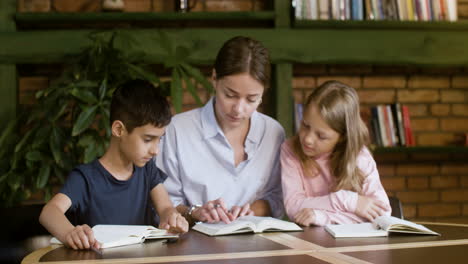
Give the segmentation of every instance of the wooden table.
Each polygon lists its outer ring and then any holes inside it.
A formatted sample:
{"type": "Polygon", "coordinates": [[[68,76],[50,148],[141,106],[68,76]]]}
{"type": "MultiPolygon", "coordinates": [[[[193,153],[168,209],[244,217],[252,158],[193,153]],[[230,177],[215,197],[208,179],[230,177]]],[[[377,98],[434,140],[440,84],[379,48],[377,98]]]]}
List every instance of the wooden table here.
{"type": "Polygon", "coordinates": [[[195,231],[188,232],[175,243],[165,244],[161,241],[147,241],[141,244],[115,248],[104,249],[101,254],[91,251],[77,251],[59,246],[51,246],[37,250],[23,259],[24,264],[38,263],[45,264],[63,264],[87,263],[102,264],[139,263],[185,263],[189,264],[202,263],[306,263],[396,263],[400,264],[409,263],[468,263],[468,225],[450,224],[422,223],[442,236],[432,236],[393,234],[389,237],[373,238],[347,238],[335,239],[331,236],[321,227],[309,227],[300,232],[250,234],[243,234],[215,237],[209,237],[195,231]]]}

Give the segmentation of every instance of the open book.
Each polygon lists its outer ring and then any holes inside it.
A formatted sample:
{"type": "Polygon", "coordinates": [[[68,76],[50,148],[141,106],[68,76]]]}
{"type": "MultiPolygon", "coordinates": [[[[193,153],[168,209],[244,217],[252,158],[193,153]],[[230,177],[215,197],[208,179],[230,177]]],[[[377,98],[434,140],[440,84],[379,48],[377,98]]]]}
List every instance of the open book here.
{"type": "Polygon", "coordinates": [[[405,233],[417,234],[436,235],[441,235],[423,226],[406,220],[405,220],[390,216],[381,216],[374,219],[373,223],[350,224],[334,225],[326,225],[325,228],[331,235],[337,238],[348,237],[379,237],[388,236],[390,232],[405,233]]]}
{"type": "Polygon", "coordinates": [[[244,233],[250,232],[259,233],[267,231],[303,231],[300,227],[294,223],[277,219],[270,217],[247,216],[243,216],[228,224],[222,222],[218,223],[197,223],[192,229],[211,236],[225,235],[229,234],[244,233]]]}
{"type": "MultiPolygon", "coordinates": [[[[92,228],[94,233],[95,238],[101,243],[101,248],[108,248],[121,246],[142,243],[147,239],[155,239],[176,238],[179,236],[176,234],[170,233],[163,229],[159,229],[152,226],[138,225],[97,225],[92,228]]],[[[50,242],[52,244],[62,244],[59,240],[54,237],[50,242]]]]}

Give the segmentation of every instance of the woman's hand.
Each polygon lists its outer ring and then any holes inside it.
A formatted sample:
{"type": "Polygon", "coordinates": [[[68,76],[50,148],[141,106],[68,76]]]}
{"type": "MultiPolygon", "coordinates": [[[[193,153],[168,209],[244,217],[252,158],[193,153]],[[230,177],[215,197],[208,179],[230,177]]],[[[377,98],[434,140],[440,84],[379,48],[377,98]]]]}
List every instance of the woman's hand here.
{"type": "Polygon", "coordinates": [[[297,223],[303,226],[309,226],[315,223],[315,214],[314,209],[310,208],[303,208],[296,214],[294,218],[296,223],[297,223]]]}
{"type": "Polygon", "coordinates": [[[189,226],[187,221],[176,209],[172,208],[166,211],[168,212],[161,216],[159,227],[160,228],[165,229],[173,233],[184,233],[188,231],[188,226],[189,226]]]}
{"type": "Polygon", "coordinates": [[[249,215],[254,215],[254,213],[251,209],[249,204],[248,203],[243,206],[233,206],[231,209],[229,214],[231,221],[233,221],[239,217],[249,215]]]}
{"type": "Polygon", "coordinates": [[[199,208],[195,209],[192,213],[192,217],[197,220],[204,222],[213,223],[217,222],[222,221],[229,224],[232,220],[229,216],[229,212],[227,208],[223,199],[220,198],[215,200],[209,201],[199,208]]]}
{"type": "Polygon", "coordinates": [[[85,224],[86,225],[80,225],[76,226],[69,232],[65,236],[65,244],[70,247],[76,250],[81,249],[88,249],[93,248],[100,249],[101,245],[94,237],[93,230],[89,226],[85,224]]]}
{"type": "Polygon", "coordinates": [[[387,209],[388,211],[387,205],[381,201],[374,198],[359,195],[357,204],[356,211],[355,213],[359,216],[368,220],[372,222],[373,220],[379,216],[383,215],[383,214],[387,209]]]}

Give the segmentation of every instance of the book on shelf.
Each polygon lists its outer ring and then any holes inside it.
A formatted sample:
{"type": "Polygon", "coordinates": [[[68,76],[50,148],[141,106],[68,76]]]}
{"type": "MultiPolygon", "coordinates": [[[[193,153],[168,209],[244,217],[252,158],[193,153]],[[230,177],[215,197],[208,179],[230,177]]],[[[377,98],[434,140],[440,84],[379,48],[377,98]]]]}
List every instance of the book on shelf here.
{"type": "Polygon", "coordinates": [[[402,109],[402,112],[403,124],[405,132],[406,146],[415,146],[415,142],[414,137],[411,126],[409,109],[408,108],[406,105],[403,105],[401,109],[402,109]]]}
{"type": "Polygon", "coordinates": [[[299,131],[303,116],[303,105],[299,103],[295,103],[294,119],[295,123],[294,122],[295,127],[295,131],[297,132],[299,131]]]}
{"type": "Polygon", "coordinates": [[[370,128],[373,142],[378,146],[384,147],[403,146],[414,146],[415,144],[410,120],[409,111],[407,106],[403,106],[399,103],[395,103],[390,105],[379,105],[371,107],[371,117],[370,128]]]}
{"type": "Polygon", "coordinates": [[[378,146],[383,146],[382,140],[380,134],[380,128],[378,119],[377,115],[378,115],[376,107],[371,107],[371,121],[370,125],[371,129],[371,136],[372,142],[373,142],[378,146]]]}
{"type": "Polygon", "coordinates": [[[388,133],[387,126],[385,120],[385,115],[386,117],[384,110],[385,107],[382,105],[378,105],[377,108],[377,115],[379,124],[380,132],[380,137],[382,141],[382,146],[386,147],[390,146],[389,135],[386,134],[388,133]]]}
{"type": "Polygon", "coordinates": [[[349,224],[333,225],[326,225],[325,230],[330,233],[333,237],[338,238],[368,237],[384,237],[389,236],[390,233],[403,233],[421,235],[441,235],[433,231],[422,225],[406,220],[401,219],[391,216],[381,216],[374,219],[372,223],[349,224]]]}
{"type": "Polygon", "coordinates": [[[197,223],[192,229],[210,236],[228,235],[230,234],[247,233],[251,232],[256,233],[266,232],[281,231],[303,231],[301,227],[294,223],[270,217],[248,216],[243,216],[228,224],[223,222],[215,223],[197,223]]]}
{"type": "Polygon", "coordinates": [[[388,20],[411,21],[455,21],[458,19],[457,14],[457,6],[458,2],[455,0],[293,0],[292,4],[295,9],[295,19],[315,20],[319,19],[324,20],[330,19],[335,20],[388,20]]]}
{"type": "MultiPolygon", "coordinates": [[[[92,229],[96,240],[101,243],[101,248],[109,248],[128,245],[143,243],[147,239],[158,239],[177,238],[179,234],[170,233],[166,230],[157,228],[152,226],[140,225],[95,225],[92,229]]],[[[52,244],[62,244],[57,238],[53,237],[50,242],[52,244]]]]}
{"type": "Polygon", "coordinates": [[[401,107],[400,103],[395,103],[391,105],[391,109],[394,123],[395,124],[396,134],[398,139],[399,145],[404,146],[406,146],[405,134],[404,129],[402,116],[401,107]]]}

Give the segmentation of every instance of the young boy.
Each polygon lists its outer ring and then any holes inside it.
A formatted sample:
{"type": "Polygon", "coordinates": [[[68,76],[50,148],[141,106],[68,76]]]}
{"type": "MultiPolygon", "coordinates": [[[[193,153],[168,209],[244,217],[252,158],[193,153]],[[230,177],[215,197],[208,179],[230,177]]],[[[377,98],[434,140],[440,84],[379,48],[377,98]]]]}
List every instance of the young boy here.
{"type": "Polygon", "coordinates": [[[156,209],[160,219],[159,227],[176,232],[187,232],[188,224],[172,205],[163,183],[167,177],[151,160],[159,151],[158,144],[171,118],[170,106],[164,97],[158,93],[151,83],[140,80],[134,80],[125,83],[114,92],[111,104],[110,117],[112,134],[109,146],[105,154],[99,159],[88,164],[80,165],[71,172],[60,192],[53,197],[44,207],[39,218],[40,223],[53,235],[66,245],[74,249],[100,248],[100,244],[94,237],[91,227],[97,224],[112,224],[143,225],[154,224],[156,219],[152,206],[156,209]]]}

